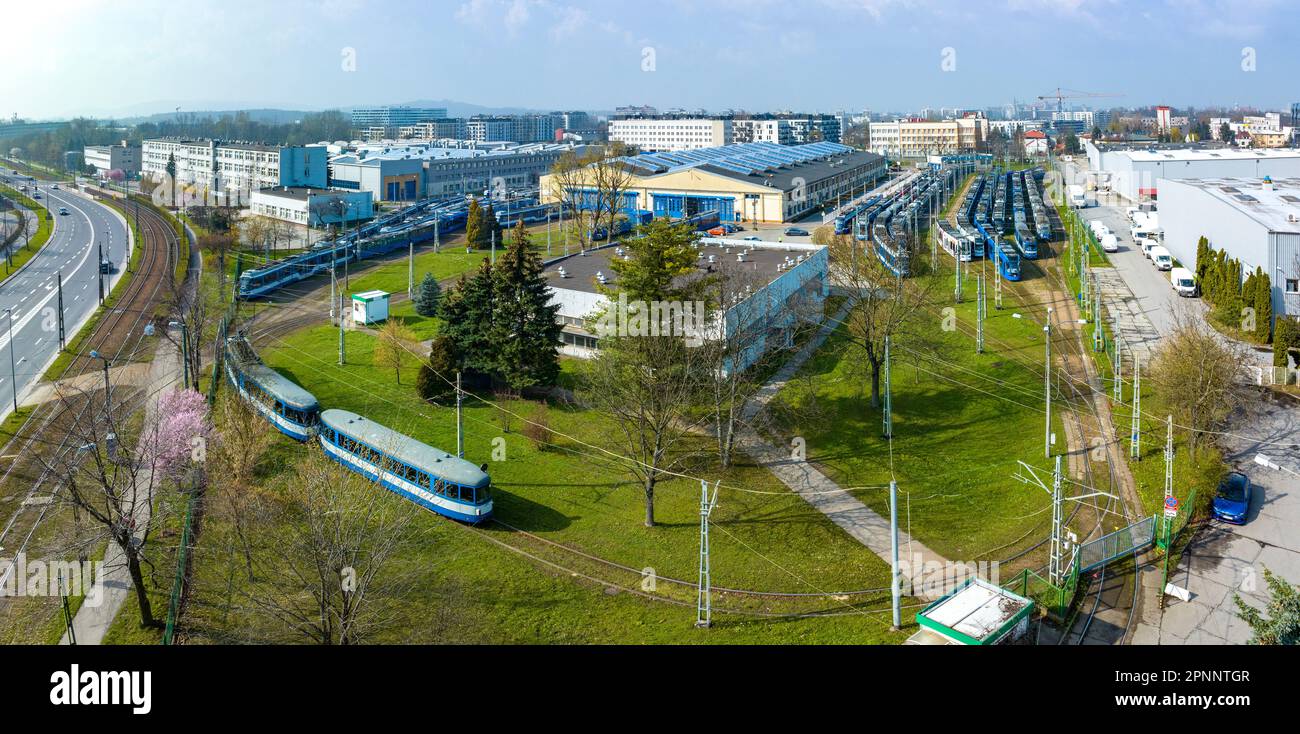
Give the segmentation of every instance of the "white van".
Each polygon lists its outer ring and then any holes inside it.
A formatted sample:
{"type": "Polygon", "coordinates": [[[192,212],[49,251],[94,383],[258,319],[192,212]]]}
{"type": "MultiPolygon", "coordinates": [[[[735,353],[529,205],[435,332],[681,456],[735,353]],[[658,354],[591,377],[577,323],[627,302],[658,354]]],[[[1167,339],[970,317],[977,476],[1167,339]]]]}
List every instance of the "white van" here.
{"type": "Polygon", "coordinates": [[[1153,263],[1159,270],[1168,271],[1174,267],[1172,255],[1167,249],[1158,245],[1151,248],[1150,254],[1153,263]]]}
{"type": "Polygon", "coordinates": [[[1159,246],[1154,240],[1142,238],[1143,239],[1135,239],[1135,243],[1140,247],[1145,257],[1149,259],[1152,258],[1152,251],[1159,246]]]}
{"type": "Polygon", "coordinates": [[[1186,268],[1179,267],[1173,268],[1170,272],[1170,280],[1174,289],[1180,296],[1189,297],[1195,297],[1197,294],[1197,288],[1194,274],[1186,268]]]}
{"type": "Polygon", "coordinates": [[[1099,219],[1088,220],[1087,224],[1094,236],[1100,237],[1103,231],[1107,229],[1106,225],[1099,219]]]}
{"type": "Polygon", "coordinates": [[[1108,233],[1100,238],[1100,246],[1104,252],[1118,252],[1119,249],[1117,236],[1112,233],[1108,233]]]}

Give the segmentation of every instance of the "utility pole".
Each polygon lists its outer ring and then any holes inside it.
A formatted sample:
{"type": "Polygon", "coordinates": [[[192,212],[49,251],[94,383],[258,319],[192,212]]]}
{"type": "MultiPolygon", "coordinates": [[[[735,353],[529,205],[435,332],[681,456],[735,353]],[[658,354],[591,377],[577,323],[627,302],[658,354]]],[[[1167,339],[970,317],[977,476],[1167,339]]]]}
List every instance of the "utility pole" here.
{"type": "Polygon", "coordinates": [[[103,251],[102,244],[97,242],[97,249],[99,258],[99,262],[97,268],[98,273],[99,299],[100,305],[102,306],[104,302],[104,284],[103,273],[104,269],[103,262],[103,251]]]}
{"type": "Polygon", "coordinates": [[[1122,370],[1123,348],[1123,340],[1121,335],[1117,333],[1115,336],[1115,358],[1113,366],[1113,402],[1117,405],[1122,404],[1123,391],[1122,386],[1122,370]]]}
{"type": "Polygon", "coordinates": [[[409,243],[408,266],[408,297],[413,298],[414,294],[414,239],[409,243]]]}
{"type": "Polygon", "coordinates": [[[435,218],[434,226],[435,242],[435,253],[440,253],[440,236],[439,229],[440,219],[440,215],[435,218]]]}
{"type": "Polygon", "coordinates": [[[886,438],[892,438],[892,408],[891,381],[890,377],[891,369],[890,347],[891,337],[886,335],[884,342],[884,395],[882,436],[886,438]]]}
{"type": "Polygon", "coordinates": [[[339,333],[338,349],[339,365],[341,366],[345,365],[345,338],[344,334],[345,314],[343,308],[343,295],[341,292],[338,298],[339,320],[338,318],[339,333]]]}
{"type": "Polygon", "coordinates": [[[697,619],[695,625],[698,629],[711,627],[711,586],[708,525],[711,512],[716,503],[717,489],[719,482],[715,481],[712,498],[710,498],[707,482],[701,480],[700,528],[699,574],[697,600],[697,619]]]}
{"type": "MultiPolygon", "coordinates": [[[[1168,508],[1170,499],[1174,496],[1173,487],[1173,474],[1174,452],[1172,415],[1168,415],[1167,420],[1167,437],[1164,455],[1165,461],[1165,479],[1164,494],[1165,502],[1164,507],[1168,508]]],[[[1167,545],[1172,523],[1172,519],[1166,510],[1163,515],[1163,530],[1162,535],[1167,545]]]]}
{"type": "Polygon", "coordinates": [[[1053,505],[1052,512],[1052,536],[1051,540],[1049,577],[1053,585],[1060,587],[1062,570],[1061,565],[1062,556],[1061,551],[1061,542],[1063,527],[1062,486],[1061,458],[1058,454],[1055,463],[1052,496],[1053,505]]]}
{"type": "Polygon", "coordinates": [[[954,268],[955,286],[955,302],[960,304],[962,301],[962,282],[960,248],[954,256],[955,264],[954,268]]]}
{"type": "Polygon", "coordinates": [[[1046,400],[1045,419],[1045,457],[1051,458],[1051,398],[1051,322],[1052,308],[1048,306],[1046,324],[1043,328],[1045,335],[1045,396],[1046,400]]]}
{"type": "Polygon", "coordinates": [[[63,297],[62,288],[61,271],[57,272],[57,295],[58,315],[57,322],[59,337],[60,350],[66,349],[63,297]]]}
{"type": "Polygon", "coordinates": [[[457,455],[460,459],[464,457],[463,440],[462,403],[461,372],[457,370],[456,377],[456,398],[457,442],[457,455]]]}
{"type": "Polygon", "coordinates": [[[551,257],[551,233],[552,229],[551,214],[548,210],[547,215],[547,257],[551,257]]]}
{"type": "Polygon", "coordinates": [[[978,355],[984,353],[984,320],[986,316],[986,303],[984,283],[984,275],[981,271],[977,279],[977,330],[976,349],[978,355]]]}
{"type": "Polygon", "coordinates": [[[492,228],[490,235],[491,239],[490,264],[495,264],[495,253],[496,245],[495,232],[495,228],[492,228]]]}
{"type": "Polygon", "coordinates": [[[1140,377],[1140,363],[1138,357],[1134,354],[1134,382],[1132,406],[1131,440],[1130,457],[1140,461],[1140,414],[1141,410],[1140,401],[1141,394],[1140,377]]]}
{"type": "MultiPolygon", "coordinates": [[[[995,263],[994,267],[995,273],[995,310],[1001,310],[1002,306],[1002,279],[1000,267],[995,263]]],[[[987,254],[994,258],[998,257],[996,252],[991,251],[987,254]]],[[[991,245],[996,249],[996,242],[991,245]]]]}
{"type": "Polygon", "coordinates": [[[890,498],[891,586],[892,630],[898,630],[901,626],[901,590],[897,506],[897,483],[892,478],[889,486],[890,498]]]}

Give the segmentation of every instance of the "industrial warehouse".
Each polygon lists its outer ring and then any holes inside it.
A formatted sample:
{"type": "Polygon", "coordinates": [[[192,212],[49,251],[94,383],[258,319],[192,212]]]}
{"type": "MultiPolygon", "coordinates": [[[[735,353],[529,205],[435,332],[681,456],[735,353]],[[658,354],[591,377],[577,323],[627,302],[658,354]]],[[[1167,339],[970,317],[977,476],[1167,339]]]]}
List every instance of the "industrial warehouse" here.
{"type": "MultiPolygon", "coordinates": [[[[767,142],[755,142],[685,151],[639,154],[618,159],[630,175],[625,190],[625,208],[651,211],[655,216],[688,217],[700,212],[717,211],[722,222],[792,223],[841,197],[859,194],[875,186],[887,173],[887,159],[877,154],[860,151],[841,144],[827,142],[788,146],[767,142]]],[[[564,195],[554,174],[541,177],[540,192],[543,202],[558,202],[564,195]]],[[[594,189],[585,188],[576,195],[570,190],[566,198],[577,201],[578,208],[592,208],[595,197],[594,189]]]]}
{"type": "Polygon", "coordinates": [[[1300,315],[1300,176],[1286,179],[1239,179],[1235,178],[1168,180],[1159,180],[1164,246],[1185,266],[1195,271],[1199,239],[1204,236],[1213,248],[1225,250],[1229,257],[1240,260],[1244,273],[1251,273],[1258,267],[1270,276],[1273,294],[1272,307],[1274,315],[1300,315]]]}
{"type": "MultiPolygon", "coordinates": [[[[724,314],[704,314],[702,304],[681,304],[679,319],[684,320],[684,335],[701,342],[727,339],[741,347],[740,364],[728,365],[728,369],[747,369],[768,349],[790,346],[794,327],[799,319],[813,320],[821,312],[828,290],[829,251],[824,246],[703,238],[697,242],[699,272],[726,275],[737,294],[736,303],[729,304],[724,314]]],[[[591,358],[597,350],[604,330],[598,321],[612,303],[600,290],[617,287],[611,260],[625,256],[622,246],[611,245],[553,260],[546,269],[546,278],[551,290],[551,303],[558,305],[557,320],[563,324],[560,352],[570,357],[591,358]]],[[[629,310],[621,307],[619,319],[629,310]]]]}
{"type": "Polygon", "coordinates": [[[1158,196],[1157,180],[1204,179],[1223,177],[1260,178],[1270,176],[1275,179],[1300,176],[1300,151],[1293,149],[1250,149],[1183,147],[1138,147],[1089,143],[1086,147],[1090,167],[1095,171],[1103,171],[1109,174],[1111,190],[1131,201],[1154,199],[1158,196]]]}

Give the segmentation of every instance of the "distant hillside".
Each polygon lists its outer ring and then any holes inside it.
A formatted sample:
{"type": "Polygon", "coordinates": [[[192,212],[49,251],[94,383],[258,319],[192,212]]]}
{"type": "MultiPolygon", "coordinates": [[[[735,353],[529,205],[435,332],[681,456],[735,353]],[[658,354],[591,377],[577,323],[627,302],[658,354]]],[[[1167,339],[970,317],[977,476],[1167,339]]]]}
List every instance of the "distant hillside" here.
{"type": "MultiPolygon", "coordinates": [[[[206,118],[219,119],[224,116],[232,116],[238,113],[246,113],[252,121],[270,124],[283,124],[296,122],[309,112],[300,110],[287,110],[268,108],[261,109],[231,110],[183,110],[178,114],[185,119],[202,119],[206,118]]],[[[127,124],[135,124],[176,120],[178,115],[174,112],[169,112],[129,118],[123,118],[120,122],[127,124]]]]}

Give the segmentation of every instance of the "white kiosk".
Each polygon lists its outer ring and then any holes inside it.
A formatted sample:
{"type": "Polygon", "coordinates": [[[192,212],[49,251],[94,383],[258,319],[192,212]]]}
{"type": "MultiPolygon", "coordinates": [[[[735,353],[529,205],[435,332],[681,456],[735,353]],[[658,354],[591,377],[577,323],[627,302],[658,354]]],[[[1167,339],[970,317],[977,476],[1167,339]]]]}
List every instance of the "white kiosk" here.
{"type": "Polygon", "coordinates": [[[352,312],[354,324],[363,325],[385,321],[388,317],[390,293],[378,290],[352,294],[352,312]]]}

